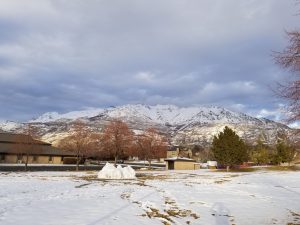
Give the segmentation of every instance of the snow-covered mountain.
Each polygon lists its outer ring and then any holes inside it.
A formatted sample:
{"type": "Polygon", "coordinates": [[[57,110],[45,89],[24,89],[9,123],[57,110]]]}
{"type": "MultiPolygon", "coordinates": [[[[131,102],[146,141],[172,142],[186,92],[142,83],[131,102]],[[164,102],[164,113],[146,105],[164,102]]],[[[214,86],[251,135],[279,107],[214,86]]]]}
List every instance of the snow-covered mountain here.
{"type": "MultiPolygon", "coordinates": [[[[177,144],[183,141],[192,144],[208,145],[211,143],[213,136],[222,131],[225,126],[233,128],[241,137],[250,142],[254,142],[259,136],[263,138],[269,143],[274,143],[279,135],[290,135],[295,131],[285,125],[268,120],[255,118],[242,113],[236,112],[220,107],[213,106],[207,107],[180,107],[172,105],[157,105],[153,106],[139,104],[135,105],[128,105],[98,109],[90,109],[82,111],[75,111],[64,114],[60,114],[56,112],[45,113],[36,119],[27,122],[34,126],[38,127],[44,140],[55,143],[60,139],[68,135],[74,121],[78,119],[82,120],[86,123],[93,129],[99,131],[111,120],[117,118],[127,122],[135,132],[139,132],[149,127],[155,127],[168,136],[173,144],[177,144]]],[[[0,130],[7,131],[17,132],[21,130],[25,123],[19,124],[11,122],[0,123],[0,130]]]]}
{"type": "Polygon", "coordinates": [[[56,112],[49,112],[45,113],[36,119],[31,120],[28,122],[33,123],[37,122],[41,123],[50,122],[61,120],[74,120],[78,118],[87,117],[92,117],[97,115],[103,112],[105,110],[101,109],[91,109],[87,110],[79,111],[74,111],[63,114],[60,114],[56,112]]]}
{"type": "Polygon", "coordinates": [[[231,111],[224,108],[212,106],[210,107],[180,107],[173,105],[159,105],[151,106],[138,104],[136,105],[127,105],[116,107],[112,107],[105,109],[95,109],[80,111],[75,111],[64,114],[60,114],[56,112],[48,112],[33,120],[29,121],[31,123],[43,123],[67,120],[74,120],[80,118],[91,118],[96,116],[110,118],[121,118],[125,120],[140,119],[150,122],[161,124],[179,125],[193,122],[206,123],[237,123],[244,122],[251,123],[256,122],[259,120],[244,114],[231,111]]]}

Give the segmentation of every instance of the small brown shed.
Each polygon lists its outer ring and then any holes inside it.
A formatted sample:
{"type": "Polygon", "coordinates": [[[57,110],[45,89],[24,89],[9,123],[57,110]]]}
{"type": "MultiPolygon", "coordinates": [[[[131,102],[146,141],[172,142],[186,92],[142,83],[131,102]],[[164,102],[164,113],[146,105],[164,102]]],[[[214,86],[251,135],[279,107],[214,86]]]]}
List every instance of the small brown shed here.
{"type": "Polygon", "coordinates": [[[193,170],[198,169],[197,166],[197,164],[195,160],[187,158],[173,157],[175,158],[169,158],[165,159],[166,163],[166,169],[169,170],[193,170]]]}

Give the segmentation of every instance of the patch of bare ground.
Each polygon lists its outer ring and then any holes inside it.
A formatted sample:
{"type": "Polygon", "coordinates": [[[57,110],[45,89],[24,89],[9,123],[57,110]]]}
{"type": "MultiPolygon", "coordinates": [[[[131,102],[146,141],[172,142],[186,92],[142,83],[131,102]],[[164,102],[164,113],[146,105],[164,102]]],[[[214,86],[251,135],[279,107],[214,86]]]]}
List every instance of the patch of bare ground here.
{"type": "Polygon", "coordinates": [[[84,176],[78,177],[74,176],[73,179],[78,180],[92,181],[99,180],[97,177],[97,175],[87,175],[89,176],[84,176]]]}
{"type": "Polygon", "coordinates": [[[152,174],[142,173],[144,174],[137,174],[137,178],[140,180],[165,180],[171,177],[169,175],[161,174],[156,175],[152,174]]]}
{"type": "Polygon", "coordinates": [[[146,186],[151,187],[151,185],[147,184],[146,183],[147,180],[165,180],[169,178],[169,176],[167,175],[157,175],[142,173],[144,174],[139,173],[141,174],[137,174],[137,179],[138,177],[136,185],[142,186],[146,186]]]}
{"type": "Polygon", "coordinates": [[[243,172],[254,172],[260,170],[260,168],[256,167],[249,167],[247,168],[231,168],[229,171],[229,172],[226,171],[228,170],[224,169],[218,169],[212,171],[216,172],[221,172],[230,173],[243,172]]]}
{"type": "Polygon", "coordinates": [[[125,199],[129,200],[131,196],[131,193],[127,192],[123,192],[120,197],[123,199],[125,199]]]}
{"type": "MultiPolygon", "coordinates": [[[[165,205],[166,209],[164,210],[169,216],[179,218],[184,218],[188,217],[192,218],[196,220],[196,219],[200,218],[200,216],[188,209],[183,209],[179,208],[179,207],[174,199],[172,199],[169,197],[165,197],[165,205]]],[[[186,223],[189,224],[192,222],[189,220],[187,220],[186,223]]]]}
{"type": "Polygon", "coordinates": [[[166,214],[160,212],[159,209],[154,208],[150,208],[150,210],[146,211],[147,216],[150,218],[156,217],[157,218],[163,219],[162,222],[164,224],[171,224],[175,222],[171,219],[170,215],[166,214]]]}
{"type": "MultiPolygon", "coordinates": [[[[148,208],[144,208],[145,213],[140,216],[146,217],[150,218],[148,219],[156,218],[160,220],[164,225],[172,225],[174,222],[168,214],[162,212],[161,213],[159,209],[152,207],[146,207],[148,208]]],[[[142,208],[142,203],[139,201],[134,201],[131,203],[138,204],[140,208],[141,206],[142,208]]]]}
{"type": "MultiPolygon", "coordinates": [[[[150,205],[145,207],[145,205],[143,208],[143,203],[139,201],[133,201],[131,202],[140,206],[138,207],[142,207],[145,212],[144,214],[140,215],[141,216],[151,218],[149,219],[155,218],[159,219],[164,225],[168,225],[177,224],[176,219],[177,218],[181,218],[181,219],[185,218],[188,219],[184,222],[187,224],[192,224],[192,220],[196,220],[201,217],[200,216],[191,210],[187,209],[180,209],[175,200],[169,197],[164,197],[164,204],[163,204],[165,209],[161,210],[155,207],[150,205]]],[[[130,195],[127,194],[129,193],[124,193],[120,196],[124,199],[130,200],[130,195]]],[[[160,192],[162,191],[157,190],[160,192]]]]}
{"type": "Polygon", "coordinates": [[[297,213],[291,210],[288,210],[291,216],[293,221],[286,224],[289,225],[300,225],[300,213],[297,213]]]}
{"type": "Polygon", "coordinates": [[[230,182],[232,180],[226,179],[222,179],[214,181],[214,183],[218,184],[222,184],[226,182],[230,182]]]}

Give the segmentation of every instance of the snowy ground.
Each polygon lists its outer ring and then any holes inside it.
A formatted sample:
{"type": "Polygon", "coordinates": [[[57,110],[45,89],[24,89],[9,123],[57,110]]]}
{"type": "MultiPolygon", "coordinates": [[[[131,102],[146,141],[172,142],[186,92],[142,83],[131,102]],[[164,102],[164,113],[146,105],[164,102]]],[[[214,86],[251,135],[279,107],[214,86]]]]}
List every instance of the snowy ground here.
{"type": "Polygon", "coordinates": [[[181,224],[202,224],[206,225],[215,224],[257,225],[286,224],[300,224],[300,172],[266,172],[262,171],[249,173],[230,173],[210,172],[203,170],[197,171],[187,171],[169,172],[165,171],[149,173],[144,172],[137,180],[115,181],[105,181],[96,179],[97,172],[40,172],[0,173],[0,224],[11,225],[55,225],[79,224],[92,225],[106,225],[181,224]]]}

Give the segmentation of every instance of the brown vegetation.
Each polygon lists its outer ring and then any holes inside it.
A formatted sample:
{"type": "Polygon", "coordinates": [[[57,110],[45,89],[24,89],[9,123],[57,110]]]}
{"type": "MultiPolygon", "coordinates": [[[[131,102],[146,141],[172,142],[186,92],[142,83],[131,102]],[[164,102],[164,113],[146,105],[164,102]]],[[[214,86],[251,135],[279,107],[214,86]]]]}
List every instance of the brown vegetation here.
{"type": "Polygon", "coordinates": [[[76,121],[73,125],[73,130],[72,134],[65,138],[61,140],[59,144],[58,143],[59,148],[63,149],[63,150],[72,152],[76,153],[76,169],[78,172],[79,168],[79,164],[81,160],[87,157],[93,156],[97,151],[98,147],[97,148],[97,143],[99,139],[99,135],[89,130],[86,124],[80,121],[76,121]]]}
{"type": "Polygon", "coordinates": [[[132,148],[133,138],[133,132],[129,129],[127,124],[119,120],[113,120],[106,126],[102,135],[102,146],[104,150],[105,151],[109,153],[113,158],[114,156],[115,164],[116,164],[118,159],[119,159],[126,156],[131,149],[132,148]]]}
{"type": "Polygon", "coordinates": [[[136,140],[137,148],[137,154],[140,158],[148,161],[150,169],[151,167],[151,162],[153,159],[157,159],[161,158],[166,157],[167,147],[167,143],[165,138],[157,132],[157,130],[153,128],[149,128],[141,135],[137,136],[136,140]]]}

